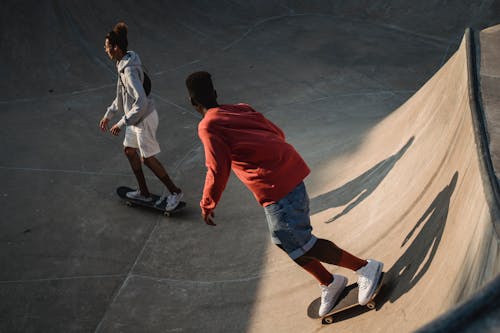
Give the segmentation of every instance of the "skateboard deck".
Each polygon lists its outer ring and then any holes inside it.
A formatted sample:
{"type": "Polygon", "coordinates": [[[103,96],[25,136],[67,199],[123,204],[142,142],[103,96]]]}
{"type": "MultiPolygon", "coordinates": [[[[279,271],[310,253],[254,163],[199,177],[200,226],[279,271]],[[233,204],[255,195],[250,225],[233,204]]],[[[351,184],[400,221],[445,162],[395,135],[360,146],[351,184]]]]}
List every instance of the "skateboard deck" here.
{"type": "MultiPolygon", "coordinates": [[[[308,316],[315,319],[321,319],[323,324],[330,324],[334,322],[334,317],[339,314],[350,309],[357,307],[364,307],[358,303],[358,295],[359,289],[357,283],[354,283],[347,286],[341,294],[336,304],[327,314],[322,317],[318,315],[319,306],[322,301],[318,298],[312,302],[308,309],[308,316]]],[[[376,305],[376,301],[375,299],[380,291],[384,283],[383,279],[384,277],[384,272],[382,272],[377,286],[375,292],[369,302],[364,306],[369,310],[375,309],[376,305]]]]}
{"type": "Polygon", "coordinates": [[[187,203],[182,200],[176,208],[170,211],[166,211],[165,208],[166,204],[166,200],[163,200],[160,204],[156,204],[157,201],[160,200],[160,196],[155,194],[151,194],[152,201],[146,202],[129,198],[126,195],[127,193],[136,190],[125,186],[121,186],[116,189],[116,191],[119,197],[123,199],[128,206],[132,207],[137,206],[149,208],[160,211],[166,216],[170,216],[181,210],[186,207],[187,203]]]}

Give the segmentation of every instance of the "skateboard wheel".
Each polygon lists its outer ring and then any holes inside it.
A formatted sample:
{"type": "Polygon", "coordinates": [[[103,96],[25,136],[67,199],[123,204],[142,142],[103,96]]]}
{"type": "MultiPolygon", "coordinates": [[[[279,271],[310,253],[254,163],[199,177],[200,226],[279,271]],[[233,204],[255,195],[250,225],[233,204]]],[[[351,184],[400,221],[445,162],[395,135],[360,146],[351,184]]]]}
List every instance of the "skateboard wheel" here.
{"type": "Polygon", "coordinates": [[[127,201],[126,204],[128,207],[133,207],[133,203],[132,203],[129,201],[127,201]]]}
{"type": "Polygon", "coordinates": [[[376,305],[375,301],[371,301],[367,303],[366,306],[370,309],[375,309],[376,305]]]}
{"type": "Polygon", "coordinates": [[[332,324],[334,320],[333,319],[331,316],[329,317],[327,317],[323,318],[323,323],[326,324],[332,324]]]}
{"type": "Polygon", "coordinates": [[[164,214],[164,216],[169,217],[170,217],[171,213],[167,211],[165,211],[164,214]]]}

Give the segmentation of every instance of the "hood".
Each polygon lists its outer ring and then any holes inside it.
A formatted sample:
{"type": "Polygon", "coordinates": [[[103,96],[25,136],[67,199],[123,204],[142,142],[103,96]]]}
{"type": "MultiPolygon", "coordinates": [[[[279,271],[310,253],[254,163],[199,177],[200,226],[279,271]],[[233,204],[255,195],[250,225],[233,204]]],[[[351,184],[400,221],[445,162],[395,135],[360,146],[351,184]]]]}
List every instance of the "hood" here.
{"type": "Polygon", "coordinates": [[[141,61],[138,54],[133,51],[128,51],[124,57],[117,63],[117,67],[119,72],[123,72],[124,69],[129,66],[141,67],[141,61]]]}

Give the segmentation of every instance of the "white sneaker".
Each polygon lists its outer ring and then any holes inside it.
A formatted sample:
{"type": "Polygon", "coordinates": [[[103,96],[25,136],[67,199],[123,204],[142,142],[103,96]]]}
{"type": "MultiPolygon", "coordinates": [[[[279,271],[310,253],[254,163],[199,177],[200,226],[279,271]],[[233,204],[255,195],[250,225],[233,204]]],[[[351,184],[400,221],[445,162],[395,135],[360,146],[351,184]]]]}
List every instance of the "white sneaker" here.
{"type": "Polygon", "coordinates": [[[165,209],[167,211],[171,211],[175,209],[179,204],[180,203],[182,198],[183,198],[183,192],[179,192],[181,193],[172,193],[171,195],[167,196],[167,203],[165,209]]]}
{"type": "Polygon", "coordinates": [[[161,196],[160,196],[158,200],[155,202],[155,206],[160,206],[162,203],[167,197],[167,195],[163,195],[161,196]]]}
{"type": "Polygon", "coordinates": [[[358,283],[359,287],[358,302],[361,305],[365,305],[371,300],[376,289],[378,285],[382,272],[383,267],[383,263],[371,259],[366,261],[369,263],[355,272],[358,274],[358,283]]]}
{"type": "Polygon", "coordinates": [[[321,291],[321,305],[319,309],[319,316],[322,317],[328,313],[334,306],[343,290],[344,290],[347,283],[347,279],[345,276],[333,274],[333,281],[329,286],[320,285],[321,291]]]}
{"type": "Polygon", "coordinates": [[[135,190],[137,191],[131,191],[126,193],[127,198],[128,198],[145,202],[150,202],[152,201],[152,197],[147,197],[141,194],[140,190],[135,190]]]}

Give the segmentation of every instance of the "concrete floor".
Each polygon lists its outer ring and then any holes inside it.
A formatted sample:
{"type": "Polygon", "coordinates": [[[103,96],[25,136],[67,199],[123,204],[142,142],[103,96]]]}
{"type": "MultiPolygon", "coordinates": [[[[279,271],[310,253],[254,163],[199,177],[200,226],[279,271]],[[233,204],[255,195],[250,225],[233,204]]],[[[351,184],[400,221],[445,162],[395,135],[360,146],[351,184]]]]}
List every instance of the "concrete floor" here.
{"type": "MultiPolygon", "coordinates": [[[[289,332],[348,331],[411,332],[466,301],[498,274],[500,268],[497,211],[485,174],[469,102],[468,51],[464,30],[469,26],[478,31],[499,23],[500,1],[383,1],[192,1],[151,1],[139,4],[133,1],[5,1],[0,4],[0,41],[3,54],[0,69],[0,136],[3,148],[0,160],[0,332],[289,332]],[[212,72],[221,103],[247,102],[279,125],[313,170],[306,182],[311,200],[312,223],[317,234],[362,257],[373,257],[384,261],[389,282],[377,309],[328,326],[307,317],[308,306],[320,295],[316,282],[270,243],[264,213],[244,186],[233,175],[216,212],[218,227],[211,228],[202,223],[198,206],[205,175],[203,150],[195,132],[200,118],[187,102],[184,78],[196,69],[212,72]],[[114,97],[116,74],[103,49],[105,34],[121,19],[129,25],[129,49],[137,51],[152,77],[154,99],[160,115],[159,141],[163,150],[158,157],[185,193],[187,210],[168,219],[152,211],[127,208],[114,193],[118,185],[136,185],[121,148],[122,139],[101,133],[97,124],[114,97]]],[[[498,109],[498,64],[483,57],[482,80],[489,84],[483,98],[494,111],[498,109]]],[[[152,192],[163,191],[152,173],[145,171],[152,192]]],[[[498,45],[496,33],[483,35],[486,46],[498,45]]],[[[353,273],[330,265],[331,270],[355,279],[353,273]]]]}

